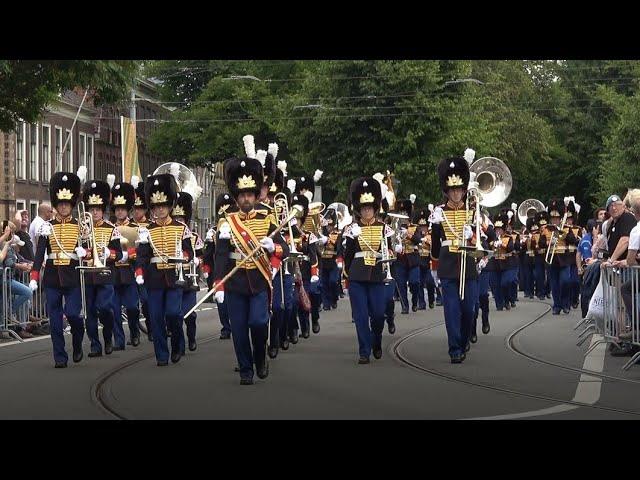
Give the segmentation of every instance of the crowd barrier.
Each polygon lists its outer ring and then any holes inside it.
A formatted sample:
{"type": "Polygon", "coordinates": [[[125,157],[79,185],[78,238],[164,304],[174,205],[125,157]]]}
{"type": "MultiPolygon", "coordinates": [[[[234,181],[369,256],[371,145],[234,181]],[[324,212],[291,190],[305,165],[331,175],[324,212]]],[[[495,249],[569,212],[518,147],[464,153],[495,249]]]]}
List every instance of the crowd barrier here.
{"type": "Polygon", "coordinates": [[[14,301],[12,289],[12,279],[28,286],[30,279],[30,272],[19,271],[9,267],[2,268],[2,308],[0,326],[0,332],[5,332],[20,341],[23,341],[12,326],[25,325],[32,320],[47,321],[46,304],[42,283],[43,282],[39,282],[37,291],[33,292],[30,300],[22,305],[18,311],[14,311],[14,301]]]}

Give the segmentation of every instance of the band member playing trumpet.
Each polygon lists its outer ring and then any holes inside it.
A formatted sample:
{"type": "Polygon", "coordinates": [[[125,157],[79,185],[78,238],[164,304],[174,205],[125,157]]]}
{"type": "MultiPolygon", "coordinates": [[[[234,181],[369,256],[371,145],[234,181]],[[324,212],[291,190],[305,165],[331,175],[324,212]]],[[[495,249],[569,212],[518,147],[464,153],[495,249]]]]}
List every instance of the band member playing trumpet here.
{"type": "Polygon", "coordinates": [[[382,257],[381,250],[384,246],[383,235],[390,236],[393,232],[388,230],[385,224],[377,219],[376,215],[380,209],[382,198],[380,184],[372,177],[362,177],[352,182],[350,188],[350,198],[357,220],[345,228],[343,235],[346,240],[344,255],[345,264],[343,274],[347,279],[353,319],[356,327],[359,347],[359,364],[369,364],[372,351],[375,359],[382,358],[382,335],[384,326],[385,306],[385,274],[379,261],[382,257]]]}
{"type": "Polygon", "coordinates": [[[476,263],[471,256],[465,260],[459,246],[466,246],[473,237],[473,211],[465,209],[465,201],[470,175],[469,167],[466,160],[460,156],[442,160],[438,166],[438,174],[441,188],[448,200],[445,204],[435,208],[432,217],[432,258],[438,260],[438,276],[441,282],[445,321],[448,338],[448,351],[452,363],[461,363],[465,360],[470,338],[478,287],[476,263]],[[464,259],[466,267],[462,273],[461,263],[464,259]],[[461,273],[465,275],[465,282],[461,285],[461,273]],[[461,299],[460,290],[465,293],[461,299]]]}
{"type": "Polygon", "coordinates": [[[417,212],[416,217],[413,222],[417,224],[417,228],[421,233],[422,237],[418,245],[420,280],[420,284],[418,290],[418,309],[422,310],[426,309],[426,304],[424,290],[427,289],[429,308],[433,309],[435,305],[435,283],[431,273],[431,228],[429,221],[430,211],[426,209],[422,209],[417,212]]]}
{"type": "Polygon", "coordinates": [[[254,210],[264,181],[263,168],[258,160],[245,157],[228,159],[224,164],[225,178],[229,190],[238,205],[240,211],[228,214],[220,223],[217,232],[214,272],[215,284],[219,286],[214,296],[219,303],[227,302],[233,341],[240,372],[240,384],[245,385],[253,384],[254,364],[259,378],[267,378],[269,371],[266,350],[269,330],[268,326],[272,291],[272,266],[278,267],[289,251],[280,233],[275,233],[278,226],[274,224],[273,217],[254,210]],[[223,285],[219,284],[226,274],[231,272],[234,266],[240,267],[223,285]],[[258,246],[257,255],[249,256],[258,246]]]}
{"type": "Polygon", "coordinates": [[[86,260],[93,260],[93,266],[97,266],[97,259],[93,257],[93,252],[97,253],[99,263],[107,267],[107,271],[95,270],[86,270],[84,274],[86,287],[86,305],[87,315],[86,322],[87,334],[91,342],[91,351],[88,356],[93,357],[102,356],[102,347],[98,333],[98,319],[103,326],[104,353],[108,355],[114,350],[124,350],[124,334],[117,344],[113,345],[114,316],[113,312],[114,278],[115,263],[126,259],[126,255],[122,251],[119,232],[115,225],[104,219],[105,212],[110,202],[111,190],[108,183],[100,180],[92,180],[84,184],[83,193],[84,204],[93,218],[93,230],[92,241],[95,245],[88,245],[86,260]]]}
{"type": "Polygon", "coordinates": [[[512,291],[512,284],[517,280],[517,271],[513,265],[514,258],[516,262],[518,257],[514,257],[515,243],[512,237],[506,231],[509,219],[505,211],[497,217],[493,223],[494,226],[495,236],[492,240],[492,244],[495,254],[488,262],[486,269],[490,274],[490,284],[493,296],[495,300],[497,311],[510,310],[511,306],[510,298],[512,291]]]}
{"type": "Polygon", "coordinates": [[[535,274],[535,286],[536,294],[539,300],[545,300],[548,294],[547,287],[547,275],[548,267],[545,262],[545,258],[549,239],[551,233],[547,228],[549,220],[549,213],[543,210],[536,213],[534,220],[538,228],[537,234],[534,234],[534,239],[536,243],[534,276],[535,274]]]}
{"type": "Polygon", "coordinates": [[[533,217],[527,218],[525,227],[521,236],[521,249],[524,255],[524,259],[521,265],[523,270],[523,287],[525,298],[534,299],[535,289],[535,260],[537,245],[537,240],[539,237],[538,227],[533,217]]]}
{"type": "Polygon", "coordinates": [[[338,221],[337,212],[333,209],[327,211],[324,217],[327,224],[322,227],[322,236],[318,242],[324,247],[321,254],[321,263],[320,267],[322,287],[322,298],[323,310],[327,311],[331,309],[336,309],[340,291],[338,289],[341,268],[343,268],[342,235],[338,228],[338,221]]]}
{"type": "Polygon", "coordinates": [[[577,247],[580,242],[582,235],[582,228],[577,225],[577,217],[581,207],[575,203],[574,197],[566,197],[565,202],[567,213],[566,225],[567,237],[567,250],[565,254],[567,259],[566,261],[570,266],[570,302],[573,309],[577,309],[579,305],[580,285],[580,277],[578,273],[578,268],[576,255],[577,247]]]}
{"type": "Polygon", "coordinates": [[[139,233],[135,273],[137,284],[146,286],[148,295],[148,306],[153,334],[154,350],[158,366],[168,366],[169,352],[167,341],[167,326],[171,332],[171,361],[176,364],[181,357],[180,335],[182,331],[182,302],[183,292],[180,279],[178,263],[187,263],[194,257],[190,229],[183,223],[177,221],[169,215],[177,200],[177,186],[174,176],[170,174],[150,175],[145,183],[145,198],[155,218],[146,229],[141,227],[139,233]]]}
{"type": "Polygon", "coordinates": [[[80,178],[76,174],[68,172],[56,172],[49,181],[51,204],[56,211],[55,217],[41,226],[38,234],[42,237],[38,242],[34,261],[30,275],[30,287],[32,291],[37,290],[39,281],[43,282],[47,311],[49,318],[55,368],[67,368],[68,356],[65,349],[63,318],[63,312],[71,327],[73,354],[73,362],[80,362],[83,357],[82,342],[85,328],[80,314],[81,308],[81,296],[78,264],[78,254],[86,254],[85,250],[79,244],[79,222],[70,215],[78,200],[81,186],[80,178]],[[45,255],[47,255],[43,279],[39,278],[45,255]]]}
{"type": "Polygon", "coordinates": [[[413,312],[418,311],[418,306],[420,283],[420,258],[418,252],[418,246],[422,238],[422,234],[415,224],[411,223],[415,195],[412,195],[411,200],[398,200],[396,203],[396,213],[404,215],[409,218],[400,222],[400,232],[401,242],[394,246],[397,259],[395,263],[395,278],[398,286],[402,308],[401,314],[409,314],[409,307],[407,289],[408,284],[411,292],[411,303],[413,312]]]}
{"type": "MultiPolygon", "coordinates": [[[[133,222],[139,227],[147,228],[150,222],[148,218],[148,207],[145,196],[144,187],[144,182],[136,176],[132,176],[131,183],[135,190],[135,199],[133,207],[133,222]]],[[[148,308],[148,299],[146,287],[136,283],[142,312],[144,315],[148,341],[153,342],[153,336],[148,308]]],[[[131,247],[136,247],[136,244],[131,247]]]]}
{"type": "MultiPolygon", "coordinates": [[[[140,342],[139,312],[139,301],[138,286],[135,281],[135,273],[132,265],[136,258],[136,243],[131,244],[126,236],[121,236],[121,245],[123,252],[123,259],[115,263],[114,272],[114,284],[113,307],[115,323],[114,328],[115,346],[124,346],[124,332],[122,328],[122,306],[126,308],[130,337],[129,345],[138,346],[140,342]]],[[[137,235],[138,225],[129,218],[129,213],[134,206],[135,198],[135,190],[132,184],[121,182],[114,185],[111,192],[112,196],[111,206],[116,219],[115,224],[121,233],[127,229],[132,230],[137,235]]]]}

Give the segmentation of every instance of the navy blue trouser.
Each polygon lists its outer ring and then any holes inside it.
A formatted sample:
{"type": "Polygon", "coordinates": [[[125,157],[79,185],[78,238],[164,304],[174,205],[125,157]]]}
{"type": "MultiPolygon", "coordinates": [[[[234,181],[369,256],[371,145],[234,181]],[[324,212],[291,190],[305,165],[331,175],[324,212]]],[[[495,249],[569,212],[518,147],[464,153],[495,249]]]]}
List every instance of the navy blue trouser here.
{"type": "Polygon", "coordinates": [[[491,290],[495,299],[496,307],[499,310],[504,309],[506,302],[511,302],[513,297],[513,284],[517,285],[517,269],[507,269],[509,270],[496,271],[490,272],[490,282],[491,290]]]}
{"type": "MultiPolygon", "coordinates": [[[[303,282],[303,286],[309,297],[311,305],[311,318],[314,323],[318,321],[319,317],[319,310],[321,299],[319,282],[311,283],[305,280],[303,282]]],[[[309,313],[300,308],[296,308],[300,325],[301,331],[309,331],[309,313]]]]}
{"type": "MultiPolygon", "coordinates": [[[[196,297],[197,292],[193,290],[188,289],[183,291],[182,301],[181,318],[195,305],[197,300],[196,297]]],[[[183,320],[186,326],[187,338],[190,341],[194,341],[196,337],[196,325],[197,315],[195,311],[187,318],[183,320]]],[[[185,336],[182,328],[180,328],[179,339],[179,345],[181,353],[184,355],[185,351],[185,336]]]]}
{"type": "Polygon", "coordinates": [[[534,267],[533,263],[529,262],[527,257],[524,263],[522,269],[523,289],[525,297],[530,297],[534,296],[534,267]]]}
{"type": "Polygon", "coordinates": [[[553,311],[557,313],[562,309],[570,309],[570,266],[561,267],[552,265],[549,269],[549,273],[551,288],[551,292],[553,300],[553,311]]]}
{"type": "Polygon", "coordinates": [[[573,304],[579,304],[580,286],[580,277],[578,273],[577,265],[570,265],[570,276],[569,280],[570,284],[570,302],[573,304]]]}
{"type": "Polygon", "coordinates": [[[233,343],[240,371],[241,378],[253,378],[254,372],[253,365],[255,360],[256,366],[261,366],[265,360],[269,318],[268,295],[266,290],[254,295],[247,295],[235,292],[225,292],[225,303],[227,303],[231,326],[233,343]]]}
{"type": "Polygon", "coordinates": [[[543,299],[547,295],[546,282],[546,266],[543,255],[536,255],[535,260],[534,272],[535,282],[535,288],[536,294],[539,299],[543,299]]]}
{"type": "Polygon", "coordinates": [[[443,305],[446,327],[448,338],[448,352],[450,356],[461,355],[465,352],[466,346],[469,342],[474,314],[478,288],[478,280],[472,280],[470,279],[465,282],[465,291],[464,300],[461,300],[459,294],[459,279],[441,279],[443,305]]]}
{"type": "Polygon", "coordinates": [[[518,266],[509,270],[514,270],[513,277],[511,280],[508,299],[510,302],[514,302],[518,301],[518,286],[520,271],[520,267],[518,266]]]}
{"type": "Polygon", "coordinates": [[[68,356],[65,349],[64,331],[63,322],[63,312],[66,317],[71,328],[72,340],[72,345],[74,350],[81,350],[85,328],[81,316],[80,318],[81,306],[81,293],[79,287],[58,289],[49,287],[44,287],[47,309],[49,317],[51,337],[53,348],[54,361],[64,363],[68,362],[68,356]],[[64,299],[64,310],[63,307],[63,297],[64,299]]]}
{"type": "Polygon", "coordinates": [[[362,357],[370,357],[373,347],[381,348],[382,337],[382,333],[384,326],[385,304],[385,286],[383,282],[377,283],[349,281],[349,297],[359,345],[359,355],[362,357]]]}
{"type": "Polygon", "coordinates": [[[125,336],[122,321],[122,306],[124,306],[127,312],[127,319],[130,333],[130,337],[139,337],[140,333],[139,326],[139,306],[138,302],[139,298],[137,284],[131,284],[127,285],[118,285],[114,286],[114,291],[112,301],[112,306],[114,317],[114,347],[125,347],[125,336]]]}
{"type": "Polygon", "coordinates": [[[219,319],[222,326],[221,333],[227,333],[225,332],[231,333],[231,328],[227,306],[226,301],[222,303],[217,303],[217,307],[218,311],[219,319]]]}
{"type": "Polygon", "coordinates": [[[480,273],[478,280],[478,296],[475,307],[472,330],[475,334],[477,325],[477,318],[481,309],[482,312],[482,320],[483,324],[488,323],[489,317],[489,288],[491,272],[482,270],[480,273]]]}
{"type": "Polygon", "coordinates": [[[412,306],[418,306],[418,299],[420,283],[420,268],[418,265],[409,268],[398,262],[396,272],[396,280],[401,298],[401,302],[404,308],[409,308],[407,289],[407,285],[408,283],[412,296],[412,306]]]}
{"type": "Polygon", "coordinates": [[[114,290],[113,285],[86,285],[86,294],[85,292],[87,314],[86,325],[87,335],[91,342],[91,352],[102,352],[102,347],[98,333],[98,318],[103,326],[103,337],[105,342],[112,340],[113,326],[114,322],[113,309],[112,305],[114,290]]]}
{"type": "Polygon", "coordinates": [[[430,267],[424,266],[419,266],[420,276],[420,285],[418,291],[418,304],[419,308],[426,308],[426,304],[425,300],[424,289],[426,289],[428,297],[429,304],[432,304],[435,300],[435,283],[433,277],[431,273],[430,267]]]}
{"type": "Polygon", "coordinates": [[[385,294],[385,319],[388,325],[394,325],[395,309],[395,302],[394,297],[396,290],[396,282],[393,278],[388,284],[384,284],[385,294]]]}
{"type": "Polygon", "coordinates": [[[180,347],[179,342],[180,336],[182,332],[182,305],[183,289],[179,288],[163,289],[148,288],[148,306],[153,333],[154,350],[157,362],[167,362],[169,358],[169,353],[167,341],[167,325],[171,332],[171,348],[172,352],[179,352],[180,347]]]}
{"type": "Polygon", "coordinates": [[[283,290],[281,287],[281,269],[273,280],[272,318],[270,324],[270,346],[278,346],[278,342],[283,342],[287,335],[287,320],[293,308],[293,275],[286,273],[282,279],[283,290]],[[283,292],[284,294],[284,305],[282,304],[283,292]]]}
{"type": "Polygon", "coordinates": [[[340,270],[336,267],[329,269],[324,267],[321,271],[322,293],[322,305],[324,309],[329,309],[334,304],[336,304],[340,293],[338,289],[340,270]]]}

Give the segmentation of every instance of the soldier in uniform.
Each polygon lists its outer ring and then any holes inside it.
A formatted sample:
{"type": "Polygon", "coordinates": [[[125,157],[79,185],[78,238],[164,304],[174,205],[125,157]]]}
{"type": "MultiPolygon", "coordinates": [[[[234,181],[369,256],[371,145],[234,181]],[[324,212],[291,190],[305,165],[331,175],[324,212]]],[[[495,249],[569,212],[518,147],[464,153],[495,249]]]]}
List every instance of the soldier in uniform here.
{"type": "Polygon", "coordinates": [[[170,214],[177,199],[177,185],[174,177],[170,174],[150,175],[145,183],[145,198],[155,218],[146,229],[140,227],[135,271],[137,283],[146,286],[148,297],[148,306],[153,334],[154,350],[158,366],[168,366],[169,352],[167,341],[167,327],[171,332],[171,362],[178,363],[182,355],[180,341],[182,330],[182,304],[183,290],[178,281],[177,262],[190,262],[194,256],[191,238],[191,231],[186,225],[172,218],[170,214]]]}
{"type": "Polygon", "coordinates": [[[43,282],[47,310],[49,317],[55,368],[67,368],[68,357],[65,348],[63,328],[63,312],[71,327],[73,354],[73,362],[80,362],[83,357],[82,343],[84,334],[84,325],[81,316],[81,298],[79,272],[76,268],[79,264],[78,257],[86,255],[86,250],[79,244],[79,226],[77,220],[71,217],[71,213],[79,198],[81,185],[80,179],[76,174],[68,172],[56,172],[50,179],[50,194],[51,204],[56,211],[55,217],[42,225],[39,234],[42,238],[38,242],[33,265],[30,275],[30,287],[32,291],[37,290],[39,281],[43,282]],[[45,255],[47,255],[43,279],[39,278],[45,255]]]}
{"type": "MultiPolygon", "coordinates": [[[[481,311],[482,331],[483,334],[488,334],[490,331],[489,314],[490,310],[489,301],[489,295],[491,272],[486,270],[489,260],[489,256],[485,254],[478,262],[478,297],[475,308],[471,335],[470,339],[471,343],[477,343],[477,318],[481,311]]],[[[491,250],[491,244],[495,242],[496,238],[494,227],[487,215],[481,212],[481,239],[482,247],[486,250],[491,250]]]]}
{"type": "Polygon", "coordinates": [[[573,309],[577,309],[579,305],[580,301],[579,297],[580,293],[580,277],[578,273],[578,268],[576,256],[577,246],[580,242],[582,235],[582,228],[577,225],[577,217],[580,209],[579,205],[575,203],[574,197],[568,197],[565,201],[567,214],[566,227],[567,233],[571,232],[571,238],[575,238],[577,243],[570,241],[567,242],[567,262],[570,266],[570,302],[573,309]]]}
{"type": "Polygon", "coordinates": [[[270,257],[276,256],[281,262],[288,253],[288,248],[281,235],[275,232],[274,216],[255,211],[255,207],[264,181],[263,168],[258,160],[246,157],[229,159],[224,163],[225,179],[230,192],[237,202],[239,211],[227,215],[218,226],[214,272],[215,283],[219,286],[215,294],[218,303],[227,302],[235,351],[242,385],[253,385],[254,363],[260,379],[266,378],[269,372],[267,354],[268,327],[272,290],[272,273],[270,257]],[[223,284],[219,283],[237,264],[240,268],[223,284]],[[261,247],[258,252],[243,264],[239,263],[257,247],[261,247]]]}
{"type": "Polygon", "coordinates": [[[422,238],[421,230],[417,229],[417,225],[411,223],[413,208],[413,201],[416,195],[412,195],[412,200],[398,200],[396,203],[396,212],[408,216],[409,219],[400,221],[400,229],[402,242],[394,247],[397,258],[395,264],[396,276],[395,276],[399,291],[402,308],[401,314],[409,314],[409,307],[407,291],[407,283],[411,292],[411,297],[412,311],[418,311],[418,304],[420,285],[420,272],[418,248],[422,238]]]}
{"type": "Polygon", "coordinates": [[[338,286],[340,277],[340,272],[343,265],[342,246],[342,235],[338,228],[338,222],[337,213],[333,209],[326,212],[324,216],[326,221],[326,225],[322,227],[323,236],[319,240],[324,247],[321,254],[322,292],[322,298],[323,310],[327,311],[331,309],[336,309],[339,296],[338,286]]]}
{"type": "MultiPolygon", "coordinates": [[[[114,350],[124,350],[124,334],[114,347],[113,343],[114,317],[113,309],[114,277],[115,262],[126,260],[122,252],[119,232],[115,225],[104,219],[105,213],[110,203],[111,191],[109,183],[98,180],[92,180],[84,184],[83,191],[83,198],[85,207],[92,216],[95,244],[95,249],[102,263],[109,270],[101,271],[85,270],[85,275],[87,316],[86,321],[87,334],[91,342],[91,351],[88,356],[93,357],[102,356],[102,345],[99,339],[98,330],[98,319],[103,326],[104,352],[108,355],[114,350]]],[[[95,258],[92,258],[92,251],[87,247],[87,259],[92,259],[95,267],[95,258]]]]}
{"type": "Polygon", "coordinates": [[[516,303],[518,300],[518,294],[519,276],[520,264],[521,244],[520,235],[515,228],[515,211],[518,206],[514,203],[510,209],[504,210],[508,220],[506,227],[506,233],[512,238],[514,245],[514,252],[508,259],[509,269],[514,271],[509,274],[510,280],[510,285],[506,299],[510,304],[510,308],[516,308],[516,303]]]}
{"type": "Polygon", "coordinates": [[[438,274],[442,287],[442,295],[450,358],[452,363],[462,363],[466,357],[466,352],[469,348],[469,343],[478,287],[476,264],[472,256],[467,255],[464,287],[464,298],[460,297],[460,282],[461,264],[463,252],[458,247],[467,244],[473,237],[472,219],[474,212],[465,210],[465,200],[470,176],[469,167],[466,160],[460,156],[442,160],[438,166],[438,174],[441,188],[447,198],[447,203],[436,208],[432,217],[432,258],[438,260],[438,274]]]}
{"type": "MultiPolygon", "coordinates": [[[[178,192],[176,203],[171,214],[175,220],[184,224],[189,228],[192,217],[194,200],[192,195],[186,191],[178,192]]],[[[197,303],[196,295],[199,290],[197,282],[197,277],[188,277],[183,286],[182,307],[182,317],[197,303]]],[[[189,351],[195,351],[197,347],[196,338],[196,325],[197,315],[194,311],[190,316],[184,319],[186,327],[188,346],[189,351]]],[[[191,246],[194,253],[192,261],[196,268],[200,265],[203,255],[204,243],[199,235],[195,232],[191,230],[191,246]]],[[[182,328],[180,328],[179,335],[179,343],[181,355],[185,355],[185,340],[182,328]]],[[[186,264],[183,268],[187,270],[186,264]]]]}
{"type": "Polygon", "coordinates": [[[435,283],[431,273],[431,227],[429,223],[429,217],[434,206],[430,204],[431,210],[422,209],[418,211],[414,221],[417,225],[417,229],[421,231],[422,237],[418,247],[420,278],[420,285],[418,291],[418,309],[422,310],[426,309],[426,304],[424,290],[427,289],[429,308],[433,310],[435,303],[435,283]]]}
{"type": "Polygon", "coordinates": [[[514,258],[515,246],[513,238],[507,233],[508,217],[505,211],[497,217],[493,223],[495,235],[492,246],[494,250],[495,254],[488,262],[485,270],[490,273],[490,285],[495,302],[497,311],[510,310],[511,306],[510,298],[512,285],[515,280],[516,271],[513,267],[512,260],[514,258]]]}
{"type": "Polygon", "coordinates": [[[535,236],[538,232],[538,228],[533,217],[531,217],[526,220],[526,224],[521,237],[521,251],[524,256],[524,258],[521,264],[523,283],[523,289],[525,298],[533,299],[534,297],[535,284],[534,279],[535,261],[536,241],[535,236]]]}
{"type": "Polygon", "coordinates": [[[385,275],[381,264],[377,260],[381,258],[381,249],[384,248],[383,235],[389,236],[393,233],[385,224],[377,219],[376,215],[380,208],[382,199],[380,184],[372,177],[362,177],[352,182],[350,188],[350,201],[358,218],[342,232],[346,240],[344,255],[345,266],[343,274],[347,279],[353,319],[356,327],[359,347],[359,364],[369,364],[372,351],[375,359],[382,358],[382,335],[384,326],[385,304],[385,275]]]}
{"type": "MultiPolygon", "coordinates": [[[[122,328],[122,305],[126,309],[130,338],[129,345],[138,346],[140,342],[139,313],[139,298],[133,265],[136,258],[136,245],[129,244],[126,236],[121,236],[121,246],[123,250],[123,259],[115,263],[114,272],[114,284],[113,307],[115,321],[114,334],[116,346],[124,346],[124,332],[122,328]],[[119,342],[118,336],[122,337],[119,342]]],[[[133,207],[135,200],[135,190],[132,184],[121,182],[114,185],[111,191],[112,196],[111,207],[116,218],[115,223],[121,234],[126,229],[137,229],[138,225],[129,218],[129,213],[133,207]]]]}
{"type": "Polygon", "coordinates": [[[539,300],[545,300],[547,296],[547,291],[546,287],[547,267],[545,260],[546,251],[550,234],[551,232],[547,230],[549,215],[547,211],[541,211],[536,213],[534,220],[537,227],[537,233],[533,233],[533,242],[535,242],[535,265],[534,270],[536,295],[539,300]]]}
{"type": "MultiPolygon", "coordinates": [[[[135,199],[133,209],[133,222],[139,227],[147,228],[150,222],[148,218],[148,207],[145,196],[144,187],[144,182],[136,176],[132,176],[131,183],[135,190],[135,199]]],[[[153,336],[148,308],[146,287],[136,283],[142,312],[145,319],[145,324],[148,341],[153,342],[153,336]]]]}

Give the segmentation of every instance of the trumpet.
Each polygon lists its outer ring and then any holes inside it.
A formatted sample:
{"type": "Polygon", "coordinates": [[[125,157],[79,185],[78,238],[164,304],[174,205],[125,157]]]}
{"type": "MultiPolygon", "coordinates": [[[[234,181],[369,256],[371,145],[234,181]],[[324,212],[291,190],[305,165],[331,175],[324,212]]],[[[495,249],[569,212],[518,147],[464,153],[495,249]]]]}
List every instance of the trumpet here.
{"type": "Polygon", "coordinates": [[[563,218],[559,227],[552,232],[551,236],[545,257],[545,262],[550,265],[552,264],[555,254],[557,247],[558,240],[562,239],[565,225],[567,218],[568,212],[565,212],[563,218]]]}

